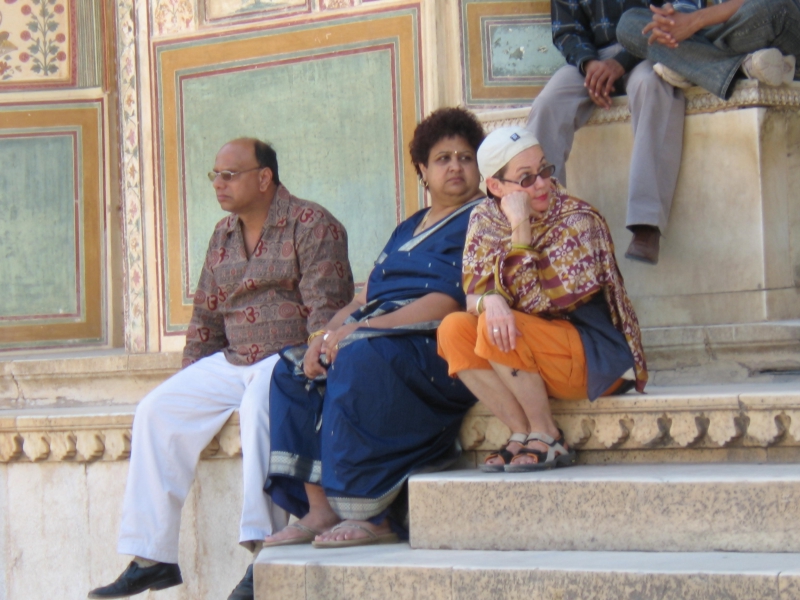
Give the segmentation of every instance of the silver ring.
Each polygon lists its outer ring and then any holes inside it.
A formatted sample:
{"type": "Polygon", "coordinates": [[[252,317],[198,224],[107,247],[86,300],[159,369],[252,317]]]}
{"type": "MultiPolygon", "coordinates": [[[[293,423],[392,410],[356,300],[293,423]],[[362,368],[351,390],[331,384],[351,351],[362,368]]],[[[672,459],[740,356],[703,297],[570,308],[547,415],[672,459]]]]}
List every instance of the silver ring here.
{"type": "Polygon", "coordinates": [[[330,334],[331,333],[327,332],[323,335],[323,340],[327,340],[330,334]]]}
{"type": "Polygon", "coordinates": [[[500,329],[498,328],[493,328],[493,332],[496,333],[500,331],[500,329]]]}

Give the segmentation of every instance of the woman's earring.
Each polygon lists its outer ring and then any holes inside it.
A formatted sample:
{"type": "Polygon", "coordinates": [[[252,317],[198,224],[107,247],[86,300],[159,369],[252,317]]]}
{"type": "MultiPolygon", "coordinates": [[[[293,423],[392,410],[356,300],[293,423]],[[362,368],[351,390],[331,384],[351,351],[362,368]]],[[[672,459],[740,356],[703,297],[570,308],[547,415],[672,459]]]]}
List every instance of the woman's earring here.
{"type": "Polygon", "coordinates": [[[427,189],[429,188],[428,182],[424,179],[421,179],[421,181],[424,187],[427,189]]]}

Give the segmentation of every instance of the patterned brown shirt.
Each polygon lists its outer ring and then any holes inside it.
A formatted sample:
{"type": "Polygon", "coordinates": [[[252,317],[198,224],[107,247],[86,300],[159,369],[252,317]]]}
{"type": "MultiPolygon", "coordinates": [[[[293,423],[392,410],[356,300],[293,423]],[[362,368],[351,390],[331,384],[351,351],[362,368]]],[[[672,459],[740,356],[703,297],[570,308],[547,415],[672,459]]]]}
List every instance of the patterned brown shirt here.
{"type": "Polygon", "coordinates": [[[315,203],[293,197],[282,184],[277,189],[260,239],[250,259],[247,258],[242,230],[237,215],[231,215],[218,222],[211,238],[193,303],[193,314],[187,334],[183,357],[183,367],[222,349],[231,364],[243,366],[255,363],[285,346],[305,341],[309,333],[322,328],[338,310],[353,298],[354,283],[347,253],[347,235],[345,229],[327,210],[315,203]]]}

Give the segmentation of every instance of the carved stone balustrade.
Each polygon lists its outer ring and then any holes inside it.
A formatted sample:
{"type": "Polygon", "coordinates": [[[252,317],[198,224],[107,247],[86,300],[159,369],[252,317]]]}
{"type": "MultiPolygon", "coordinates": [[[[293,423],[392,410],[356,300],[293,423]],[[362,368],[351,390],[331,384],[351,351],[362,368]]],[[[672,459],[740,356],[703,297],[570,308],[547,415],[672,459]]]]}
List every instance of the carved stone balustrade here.
{"type": "MultiPolygon", "coordinates": [[[[707,391],[713,388],[688,387],[681,391],[658,391],[645,395],[631,394],[601,398],[594,402],[586,400],[573,402],[554,401],[552,405],[554,416],[570,444],[582,451],[604,451],[609,457],[608,451],[629,451],[744,448],[763,449],[775,447],[800,449],[800,390],[798,386],[774,384],[760,388],[753,386],[728,387],[729,391],[707,391]]],[[[461,431],[462,446],[466,451],[487,452],[502,447],[510,434],[509,430],[480,403],[472,409],[465,419],[461,431]]]]}
{"type": "MultiPolygon", "coordinates": [[[[643,395],[635,394],[602,398],[595,401],[553,402],[553,412],[569,443],[583,451],[629,451],[701,449],[796,448],[800,458],[800,389],[791,384],[771,384],[762,386],[744,385],[715,388],[690,387],[666,389],[643,395]]],[[[5,410],[0,417],[0,462],[20,461],[81,462],[126,460],[130,455],[131,429],[135,407],[128,405],[110,405],[28,409],[17,411],[5,410]]],[[[467,414],[461,429],[461,443],[465,450],[480,453],[497,449],[505,443],[510,431],[480,403],[467,414]]],[[[241,455],[238,412],[234,414],[202,454],[203,458],[233,458],[241,455]]],[[[620,460],[626,460],[622,453],[616,453],[620,460]]]]}
{"type": "MultiPolygon", "coordinates": [[[[127,460],[130,456],[131,432],[135,406],[125,405],[67,407],[13,411],[8,410],[0,413],[0,462],[21,461],[39,462],[44,461],[57,462],[61,461],[82,462],[127,460]]],[[[239,433],[239,414],[235,413],[203,452],[202,458],[233,458],[241,455],[241,445],[239,433]]]]}

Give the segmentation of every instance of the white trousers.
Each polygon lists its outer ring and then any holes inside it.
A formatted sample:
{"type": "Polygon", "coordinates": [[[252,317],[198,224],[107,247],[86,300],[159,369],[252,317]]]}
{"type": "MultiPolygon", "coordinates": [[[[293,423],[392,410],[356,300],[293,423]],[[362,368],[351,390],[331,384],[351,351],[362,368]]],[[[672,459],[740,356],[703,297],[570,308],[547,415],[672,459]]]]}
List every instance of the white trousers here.
{"type": "Polygon", "coordinates": [[[178,563],[179,534],[181,510],[193,481],[200,454],[220,430],[234,411],[239,409],[243,462],[243,503],[240,528],[240,543],[259,540],[284,527],[289,520],[286,512],[274,505],[262,489],[268,475],[270,444],[269,417],[269,388],[272,371],[279,358],[277,354],[249,366],[231,366],[221,352],[205,358],[184,369],[153,390],[138,405],[133,424],[131,454],[118,547],[119,553],[170,563],[178,563]]]}

